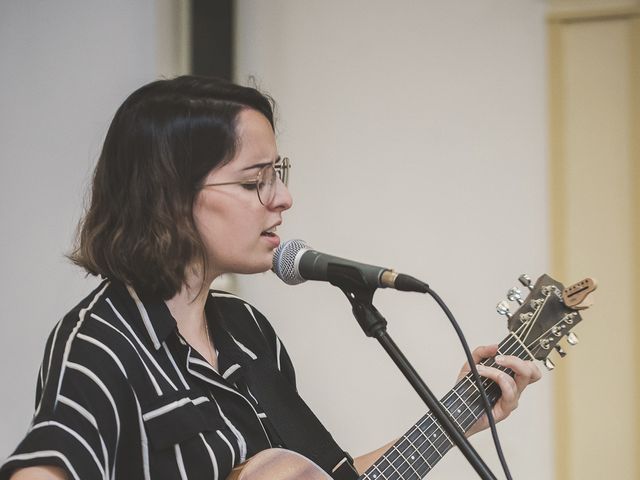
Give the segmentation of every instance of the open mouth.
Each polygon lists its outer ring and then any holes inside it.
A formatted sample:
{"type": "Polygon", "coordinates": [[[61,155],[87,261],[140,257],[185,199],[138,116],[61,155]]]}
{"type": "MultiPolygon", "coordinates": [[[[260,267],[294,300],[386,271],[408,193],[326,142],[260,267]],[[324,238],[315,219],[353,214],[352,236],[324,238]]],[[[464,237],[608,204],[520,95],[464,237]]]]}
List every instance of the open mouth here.
{"type": "Polygon", "coordinates": [[[272,229],[264,231],[261,234],[261,236],[271,237],[275,237],[276,236],[275,229],[272,229]]]}

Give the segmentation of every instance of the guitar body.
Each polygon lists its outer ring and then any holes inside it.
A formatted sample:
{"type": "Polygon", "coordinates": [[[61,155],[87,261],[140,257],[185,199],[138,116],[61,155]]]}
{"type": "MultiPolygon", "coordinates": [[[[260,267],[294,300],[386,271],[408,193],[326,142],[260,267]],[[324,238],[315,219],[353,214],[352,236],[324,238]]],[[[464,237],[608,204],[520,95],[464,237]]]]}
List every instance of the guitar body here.
{"type": "Polygon", "coordinates": [[[331,477],[326,474],[322,469],[302,455],[296,453],[288,450],[274,448],[265,450],[252,457],[250,460],[233,469],[227,480],[331,480],[331,477]]]}

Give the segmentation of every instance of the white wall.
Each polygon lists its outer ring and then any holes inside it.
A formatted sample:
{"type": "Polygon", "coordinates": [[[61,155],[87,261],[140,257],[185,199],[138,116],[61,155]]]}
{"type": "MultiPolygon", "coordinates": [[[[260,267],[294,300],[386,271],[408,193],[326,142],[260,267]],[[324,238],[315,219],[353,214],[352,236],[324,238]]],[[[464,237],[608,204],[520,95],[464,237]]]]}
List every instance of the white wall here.
{"type": "MultiPolygon", "coordinates": [[[[505,322],[493,309],[522,271],[538,276],[548,268],[547,226],[544,19],[544,3],[532,0],[423,1],[287,0],[271,1],[239,0],[237,15],[237,79],[245,83],[250,75],[279,102],[279,149],[294,159],[291,181],[294,208],[285,215],[282,238],[302,237],[319,250],[371,263],[389,265],[423,279],[445,298],[461,323],[471,345],[496,342],[506,335],[505,322]]],[[[240,291],[268,315],[283,338],[297,366],[301,392],[345,448],[356,454],[375,448],[404,432],[423,412],[423,407],[373,339],[366,339],[351,316],[348,303],[334,286],[316,283],[287,288],[270,274],[240,280],[240,291]]],[[[444,394],[452,385],[464,355],[448,322],[428,298],[382,290],[376,296],[377,305],[390,321],[389,331],[438,395],[444,394]]],[[[515,479],[552,478],[551,379],[549,375],[524,395],[518,412],[498,429],[515,479]]],[[[451,453],[429,478],[475,478],[462,456],[451,453]]],[[[473,440],[497,473],[499,469],[488,433],[473,440]]]]}
{"type": "MultiPolygon", "coordinates": [[[[497,341],[505,336],[504,321],[493,314],[493,306],[522,271],[538,274],[547,268],[546,223],[543,4],[536,0],[398,1],[238,1],[238,79],[251,74],[279,101],[281,150],[295,159],[291,188],[297,205],[286,217],[283,238],[302,237],[321,250],[370,262],[391,265],[427,280],[451,304],[473,345],[497,341]]],[[[3,416],[0,434],[0,455],[8,455],[24,432],[31,417],[37,371],[45,339],[54,323],[95,284],[65,260],[92,167],[112,113],[132,89],[156,77],[163,55],[158,49],[157,22],[158,4],[171,8],[170,1],[49,1],[0,2],[0,61],[4,72],[0,94],[0,217],[2,221],[1,286],[3,333],[0,337],[0,377],[4,386],[0,401],[3,416]]],[[[375,343],[363,337],[350,316],[347,302],[330,285],[306,284],[293,289],[266,275],[240,280],[241,292],[271,317],[296,362],[302,392],[344,446],[356,453],[373,448],[400,433],[421,415],[422,407],[375,343]]],[[[385,291],[376,295],[378,305],[391,322],[390,331],[438,394],[449,390],[463,357],[446,319],[425,298],[385,291]]],[[[507,456],[517,479],[552,477],[549,378],[526,394],[515,417],[500,426],[507,456]]],[[[430,478],[473,477],[463,459],[450,455],[430,478]]],[[[488,434],[475,441],[496,468],[488,434]]]]}
{"type": "Polygon", "coordinates": [[[22,0],[0,2],[0,62],[3,72],[0,93],[0,215],[2,227],[0,293],[2,332],[0,336],[0,379],[3,386],[0,402],[2,417],[0,432],[0,457],[8,455],[26,431],[33,412],[36,378],[46,338],[53,325],[91,289],[96,281],[86,278],[62,256],[69,250],[90,175],[108,125],[117,107],[132,90],[156,77],[156,50],[155,1],[136,1],[65,0],[61,2],[22,0]]]}

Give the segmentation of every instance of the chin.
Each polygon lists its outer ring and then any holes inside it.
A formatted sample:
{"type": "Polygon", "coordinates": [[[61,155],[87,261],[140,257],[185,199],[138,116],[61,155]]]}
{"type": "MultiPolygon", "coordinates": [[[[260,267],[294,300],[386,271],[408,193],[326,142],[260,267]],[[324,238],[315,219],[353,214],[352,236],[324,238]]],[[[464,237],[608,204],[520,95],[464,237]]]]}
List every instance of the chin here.
{"type": "Polygon", "coordinates": [[[272,259],[269,257],[268,261],[262,262],[257,262],[251,265],[246,265],[243,267],[236,269],[235,273],[246,274],[253,274],[262,273],[266,272],[270,270],[272,266],[272,259]]]}

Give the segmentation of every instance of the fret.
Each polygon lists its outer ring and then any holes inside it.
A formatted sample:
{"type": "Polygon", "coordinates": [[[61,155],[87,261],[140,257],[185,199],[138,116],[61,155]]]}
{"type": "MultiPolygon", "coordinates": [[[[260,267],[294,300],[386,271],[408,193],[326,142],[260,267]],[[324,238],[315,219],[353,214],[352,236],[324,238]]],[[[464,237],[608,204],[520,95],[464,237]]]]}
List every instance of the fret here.
{"type": "Polygon", "coordinates": [[[457,418],[455,416],[451,415],[450,416],[450,417],[456,424],[460,430],[464,432],[464,427],[459,423],[457,418]]]}
{"type": "MultiPolygon", "coordinates": [[[[406,435],[402,437],[400,441],[395,444],[393,448],[397,448],[410,465],[418,472],[421,470],[422,465],[426,464],[430,467],[428,460],[424,456],[420,449],[422,443],[418,444],[411,440],[410,434],[416,432],[413,430],[406,435]]],[[[417,436],[413,439],[417,441],[419,437],[417,436]]]]}
{"type": "Polygon", "coordinates": [[[400,474],[402,478],[411,479],[419,479],[421,478],[414,465],[416,459],[414,454],[407,454],[408,448],[401,449],[401,443],[398,442],[390,449],[398,454],[391,462],[391,466],[400,474]]]}
{"type": "Polygon", "coordinates": [[[410,442],[415,443],[415,441],[419,439],[422,435],[422,431],[420,429],[420,425],[422,421],[426,416],[418,422],[405,434],[404,438],[405,436],[410,442]]]}
{"type": "Polygon", "coordinates": [[[531,360],[530,354],[525,347],[518,338],[511,335],[503,340],[499,345],[498,354],[503,355],[509,355],[516,356],[522,359],[527,360],[531,360]]]}
{"type": "MultiPolygon", "coordinates": [[[[411,470],[412,476],[410,477],[405,476],[405,478],[411,478],[420,479],[421,477],[419,473],[416,469],[415,460],[416,462],[415,454],[411,454],[408,458],[401,452],[400,451],[401,458],[405,459],[404,460],[404,462],[408,467],[408,469],[404,471],[411,470]]],[[[397,447],[393,447],[391,448],[395,448],[397,447]]]]}
{"type": "Polygon", "coordinates": [[[468,383],[470,387],[473,387],[474,391],[474,395],[479,395],[479,390],[478,386],[474,380],[470,377],[465,377],[465,383],[468,383]]]}
{"type": "MultiPolygon", "coordinates": [[[[371,480],[417,480],[423,478],[454,445],[446,433],[440,426],[431,412],[423,417],[380,458],[360,479],[371,480]]],[[[462,431],[466,432],[484,413],[483,401],[477,385],[473,379],[472,374],[468,373],[441,401],[452,419],[462,431]]],[[[511,337],[507,337],[499,344],[499,354],[516,356],[528,360],[528,354],[520,344],[511,337]]],[[[481,379],[490,404],[494,405],[501,393],[498,385],[487,379],[481,379]]],[[[491,359],[486,359],[483,364],[500,370],[512,376],[513,372],[508,368],[500,366],[491,359]]]]}
{"type": "Polygon", "coordinates": [[[429,470],[433,467],[429,462],[424,456],[420,449],[407,437],[403,437],[410,443],[413,452],[409,458],[416,466],[418,471],[420,469],[420,465],[417,465],[418,461],[416,454],[423,463],[424,466],[425,463],[429,470]]]}
{"type": "MultiPolygon", "coordinates": [[[[390,478],[393,478],[404,479],[403,475],[399,472],[393,464],[393,462],[392,460],[389,464],[393,470],[397,475],[398,476],[392,477],[390,478]]],[[[391,451],[392,451],[396,450],[392,447],[391,451]]]]}
{"type": "Polygon", "coordinates": [[[391,464],[398,458],[399,454],[399,452],[392,447],[392,448],[388,450],[385,454],[390,464],[391,464]]]}
{"type": "Polygon", "coordinates": [[[453,410],[455,410],[450,413],[458,418],[463,415],[464,410],[473,413],[473,411],[465,399],[458,391],[458,389],[454,389],[453,392],[459,401],[459,404],[456,402],[452,404],[453,410]]]}
{"type": "MultiPolygon", "coordinates": [[[[432,453],[436,454],[438,460],[443,457],[445,453],[449,450],[451,444],[449,438],[439,425],[433,415],[429,412],[428,418],[429,424],[425,430],[419,427],[422,437],[427,442],[423,442],[423,446],[428,442],[431,447],[432,453]],[[446,440],[439,443],[440,449],[435,443],[442,439],[446,440]],[[440,451],[444,444],[444,451],[440,451]]],[[[430,453],[427,458],[431,457],[430,453]]]]}
{"type": "Polygon", "coordinates": [[[381,479],[385,478],[377,465],[377,461],[361,478],[369,480],[374,479],[381,479]],[[369,471],[372,470],[371,472],[369,471]]]}
{"type": "MultiPolygon", "coordinates": [[[[565,305],[561,293],[566,296],[568,291],[586,285],[590,287],[585,295],[595,288],[591,279],[587,279],[567,289],[544,274],[532,287],[531,281],[522,276],[531,291],[526,300],[521,301],[517,312],[512,315],[509,322],[509,333],[498,345],[497,355],[510,355],[525,360],[547,356],[541,348],[548,349],[546,345],[538,345],[543,338],[549,342],[548,348],[555,346],[562,336],[566,335],[574,324],[582,319],[575,310],[575,304],[585,299],[580,298],[570,305],[565,305]],[[548,313],[544,313],[545,306],[555,301],[548,313]],[[552,318],[544,319],[545,316],[553,317],[557,316],[560,320],[555,323],[552,318]]],[[[424,477],[454,444],[442,429],[432,414],[428,413],[415,424],[394,446],[361,477],[367,480],[415,479],[424,477]]],[[[482,384],[482,388],[475,381],[470,373],[465,375],[441,401],[448,414],[461,430],[466,432],[484,413],[484,390],[489,404],[493,406],[502,394],[498,385],[489,379],[478,379],[482,384]]],[[[483,365],[497,369],[513,377],[514,373],[511,369],[498,365],[493,357],[482,361],[483,365]]]]}
{"type": "Polygon", "coordinates": [[[384,454],[382,458],[369,470],[360,478],[373,479],[379,479],[418,480],[422,478],[408,459],[401,453],[395,445],[388,452],[384,454]]]}
{"type": "Polygon", "coordinates": [[[466,431],[479,416],[478,409],[479,407],[481,412],[481,403],[476,400],[481,400],[478,391],[477,387],[470,377],[466,377],[443,399],[443,404],[462,431],[466,431]]]}
{"type": "MultiPolygon", "coordinates": [[[[467,404],[467,401],[463,402],[466,408],[465,416],[461,423],[462,424],[462,428],[465,432],[473,425],[483,412],[481,400],[480,396],[478,392],[478,388],[475,384],[475,382],[469,382],[469,385],[475,386],[475,389],[471,389],[467,386],[466,390],[472,392],[467,394],[471,400],[467,404]],[[475,398],[470,396],[475,394],[475,398]]],[[[456,390],[456,395],[460,395],[456,390]]]]}
{"type": "Polygon", "coordinates": [[[370,469],[365,472],[365,476],[372,468],[376,471],[368,478],[377,479],[382,479],[393,478],[386,475],[385,472],[387,472],[389,465],[390,467],[390,463],[387,458],[387,454],[384,454],[370,469]]]}
{"type": "Polygon", "coordinates": [[[406,457],[403,456],[403,455],[395,445],[390,449],[397,451],[398,455],[395,460],[391,462],[391,465],[399,476],[399,478],[406,479],[420,479],[420,477],[406,457]],[[395,464],[397,459],[403,459],[398,465],[395,464]],[[410,468],[404,469],[407,465],[410,468]],[[414,471],[412,472],[406,473],[410,470],[414,471]]]}

